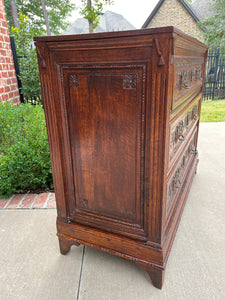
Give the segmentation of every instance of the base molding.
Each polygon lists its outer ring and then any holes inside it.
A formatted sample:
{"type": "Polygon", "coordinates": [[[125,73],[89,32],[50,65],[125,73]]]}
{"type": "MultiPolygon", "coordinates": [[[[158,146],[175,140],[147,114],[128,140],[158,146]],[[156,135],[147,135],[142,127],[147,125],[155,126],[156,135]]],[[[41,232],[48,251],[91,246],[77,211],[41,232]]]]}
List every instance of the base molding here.
{"type": "Polygon", "coordinates": [[[66,235],[60,234],[56,234],[58,235],[59,245],[60,250],[61,254],[66,255],[70,250],[72,245],[81,246],[79,245],[81,244],[72,238],[64,236],[66,235]]]}
{"type": "Polygon", "coordinates": [[[91,244],[87,242],[79,241],[78,240],[63,234],[57,234],[59,241],[59,245],[61,254],[66,255],[70,250],[72,245],[78,246],[82,244],[96,248],[101,250],[102,251],[116,255],[125,258],[129,260],[134,261],[135,264],[143,268],[148,274],[151,280],[153,285],[157,288],[161,289],[163,284],[164,276],[164,268],[158,265],[153,264],[135,257],[132,257],[125,254],[101,247],[97,247],[96,245],[91,244]]]}

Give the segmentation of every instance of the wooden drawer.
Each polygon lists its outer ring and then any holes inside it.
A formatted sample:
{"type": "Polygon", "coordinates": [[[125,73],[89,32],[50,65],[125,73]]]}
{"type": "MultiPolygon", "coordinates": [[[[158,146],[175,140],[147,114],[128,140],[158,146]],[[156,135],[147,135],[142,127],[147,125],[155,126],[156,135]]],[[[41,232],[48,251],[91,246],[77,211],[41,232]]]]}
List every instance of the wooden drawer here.
{"type": "Polygon", "coordinates": [[[171,107],[171,118],[173,118],[179,110],[180,110],[189,102],[198,95],[201,91],[203,82],[204,74],[203,69],[204,71],[204,57],[191,57],[187,58],[183,57],[175,56],[174,61],[174,84],[173,99],[171,107]]]}
{"type": "Polygon", "coordinates": [[[201,98],[201,96],[199,96],[191,105],[187,107],[177,119],[171,124],[170,129],[170,137],[169,158],[169,169],[170,169],[176,159],[178,153],[182,150],[190,132],[193,127],[196,123],[199,118],[199,102],[201,98]]]}
{"type": "Polygon", "coordinates": [[[166,208],[167,206],[166,212],[167,216],[168,216],[171,209],[176,202],[177,199],[185,184],[185,179],[187,175],[190,166],[192,162],[197,154],[198,153],[196,149],[197,141],[197,129],[196,127],[192,136],[186,145],[186,146],[173,171],[169,176],[168,180],[167,181],[167,203],[166,208]]]}

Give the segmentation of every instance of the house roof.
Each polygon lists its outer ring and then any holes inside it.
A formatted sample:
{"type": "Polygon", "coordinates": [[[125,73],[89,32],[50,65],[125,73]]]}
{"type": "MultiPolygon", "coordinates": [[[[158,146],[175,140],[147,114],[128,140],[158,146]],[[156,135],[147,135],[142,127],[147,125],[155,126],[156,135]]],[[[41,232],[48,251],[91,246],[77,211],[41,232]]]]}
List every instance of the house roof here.
{"type": "MultiPolygon", "coordinates": [[[[135,29],[135,27],[125,19],[122,15],[115,13],[111,11],[106,11],[106,12],[100,15],[100,20],[99,24],[95,30],[93,31],[96,32],[103,32],[116,31],[131,30],[135,29]]],[[[83,18],[79,18],[76,20],[70,25],[67,28],[63,33],[65,35],[76,34],[89,33],[89,25],[87,20],[83,18]]]]}
{"type": "Polygon", "coordinates": [[[201,20],[205,18],[213,15],[213,9],[211,7],[212,2],[213,4],[213,0],[195,0],[191,5],[192,8],[195,12],[199,18],[201,20]]]}
{"type": "MultiPolygon", "coordinates": [[[[143,25],[142,28],[146,28],[153,18],[164,2],[166,0],[159,0],[159,1],[143,25]]],[[[193,10],[191,5],[185,0],[179,0],[180,2],[189,13],[194,19],[197,22],[201,21],[200,20],[200,19],[194,10],[193,10]]],[[[203,1],[204,3],[204,0],[203,1]]]]}

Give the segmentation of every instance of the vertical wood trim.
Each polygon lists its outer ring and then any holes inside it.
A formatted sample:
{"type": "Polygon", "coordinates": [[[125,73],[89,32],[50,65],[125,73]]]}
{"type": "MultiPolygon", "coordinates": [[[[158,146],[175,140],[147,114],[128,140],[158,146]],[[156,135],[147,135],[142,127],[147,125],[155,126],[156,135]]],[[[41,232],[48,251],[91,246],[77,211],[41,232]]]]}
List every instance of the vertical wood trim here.
{"type": "Polygon", "coordinates": [[[157,50],[153,46],[152,65],[152,70],[154,70],[152,74],[151,89],[151,97],[150,101],[151,105],[151,126],[150,130],[151,134],[150,139],[150,169],[151,169],[149,201],[149,220],[150,218],[148,233],[148,240],[147,244],[155,243],[161,245],[163,238],[163,223],[164,205],[163,201],[165,192],[165,158],[166,154],[165,150],[167,126],[167,117],[166,117],[168,102],[168,79],[167,74],[171,57],[167,54],[170,53],[169,48],[171,44],[168,35],[165,35],[160,42],[160,44],[164,45],[163,50],[163,56],[165,61],[165,65],[158,65],[158,55],[157,50]],[[164,46],[168,44],[168,47],[164,46]]]}
{"type": "Polygon", "coordinates": [[[55,192],[57,198],[56,203],[58,216],[66,219],[66,206],[64,190],[64,183],[62,169],[62,165],[58,132],[58,125],[55,108],[53,96],[54,96],[54,90],[52,86],[51,78],[49,52],[46,46],[41,45],[41,43],[36,43],[37,51],[42,52],[43,46],[44,48],[44,57],[38,55],[39,67],[39,72],[42,91],[43,101],[48,137],[53,177],[54,186],[55,192]],[[43,58],[45,63],[45,68],[43,68],[43,58]]]}

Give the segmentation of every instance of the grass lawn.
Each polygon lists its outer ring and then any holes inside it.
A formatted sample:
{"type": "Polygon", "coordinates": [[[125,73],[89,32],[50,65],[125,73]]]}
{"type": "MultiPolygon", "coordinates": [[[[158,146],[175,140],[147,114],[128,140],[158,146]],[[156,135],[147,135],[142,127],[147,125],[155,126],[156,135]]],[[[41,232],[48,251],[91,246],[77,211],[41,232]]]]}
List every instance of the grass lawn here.
{"type": "Polygon", "coordinates": [[[200,120],[202,122],[225,122],[225,100],[204,100],[206,101],[202,101],[201,115],[200,120]]]}

